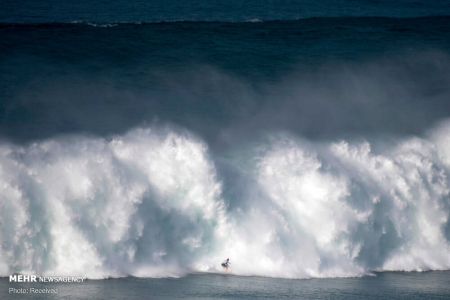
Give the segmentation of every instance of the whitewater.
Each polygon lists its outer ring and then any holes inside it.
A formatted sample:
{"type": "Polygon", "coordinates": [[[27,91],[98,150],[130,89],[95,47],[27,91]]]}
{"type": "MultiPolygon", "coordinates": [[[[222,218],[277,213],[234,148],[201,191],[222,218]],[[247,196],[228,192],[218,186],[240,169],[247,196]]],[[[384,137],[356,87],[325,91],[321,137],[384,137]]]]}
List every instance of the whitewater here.
{"type": "Polygon", "coordinates": [[[129,276],[150,277],[180,276],[196,272],[221,272],[220,262],[229,256],[232,263],[231,274],[294,278],[362,276],[374,271],[417,271],[450,269],[450,134],[450,120],[437,125],[421,137],[411,136],[398,139],[394,143],[366,140],[311,141],[288,133],[273,133],[224,154],[215,154],[201,137],[183,129],[159,126],[133,129],[127,133],[106,138],[76,135],[40,140],[24,146],[3,142],[0,147],[0,276],[7,276],[15,272],[54,276],[84,276],[98,278],[129,276]]]}

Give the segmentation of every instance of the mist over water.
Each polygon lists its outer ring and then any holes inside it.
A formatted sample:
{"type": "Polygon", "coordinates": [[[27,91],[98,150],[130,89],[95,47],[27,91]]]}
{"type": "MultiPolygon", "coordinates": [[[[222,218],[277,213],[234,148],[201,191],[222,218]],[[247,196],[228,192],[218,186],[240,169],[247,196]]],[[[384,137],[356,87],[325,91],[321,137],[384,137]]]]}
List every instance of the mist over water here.
{"type": "Polygon", "coordinates": [[[2,117],[0,132],[4,139],[25,143],[58,135],[82,133],[105,136],[122,133],[134,128],[169,124],[187,129],[201,136],[213,149],[234,147],[236,143],[264,135],[268,132],[287,131],[311,139],[367,138],[376,137],[386,138],[409,135],[421,135],[429,128],[449,116],[450,79],[450,56],[441,50],[425,50],[354,62],[333,61],[317,66],[299,65],[272,78],[258,78],[251,74],[237,74],[217,67],[194,64],[182,69],[168,70],[149,69],[138,77],[112,73],[111,78],[106,78],[106,74],[82,74],[86,71],[73,71],[68,75],[54,76],[45,64],[43,75],[32,73],[32,79],[20,83],[16,80],[4,88],[5,103],[0,109],[2,117]]]}
{"type": "Polygon", "coordinates": [[[0,46],[0,135],[4,139],[22,143],[68,134],[89,134],[104,136],[124,133],[133,128],[169,123],[199,134],[212,148],[223,148],[272,131],[287,131],[312,139],[334,139],[356,137],[420,135],[435,123],[449,117],[450,25],[448,16],[404,19],[374,18],[323,18],[295,21],[248,23],[193,22],[136,24],[118,24],[114,27],[96,27],[84,24],[4,24],[0,26],[1,41],[0,46]]]}

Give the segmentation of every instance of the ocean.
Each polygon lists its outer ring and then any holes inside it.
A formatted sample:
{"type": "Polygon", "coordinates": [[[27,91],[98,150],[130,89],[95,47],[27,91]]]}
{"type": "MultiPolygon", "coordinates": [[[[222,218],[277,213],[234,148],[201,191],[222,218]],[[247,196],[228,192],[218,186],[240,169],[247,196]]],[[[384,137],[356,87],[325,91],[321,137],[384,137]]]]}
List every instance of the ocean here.
{"type": "Polygon", "coordinates": [[[216,274],[193,274],[180,278],[134,278],[130,277],[118,279],[98,280],[90,280],[81,284],[19,284],[11,285],[5,280],[0,280],[0,296],[6,300],[19,299],[21,295],[7,293],[10,287],[29,289],[33,287],[37,290],[41,290],[45,288],[57,290],[57,294],[50,295],[46,294],[22,294],[22,299],[147,299],[339,299],[424,299],[435,300],[448,299],[450,295],[449,281],[450,275],[448,271],[442,272],[408,273],[386,272],[360,278],[297,279],[283,279],[277,278],[233,276],[216,274]]]}
{"type": "Polygon", "coordinates": [[[252,136],[261,132],[288,130],[303,137],[335,139],[355,135],[362,136],[382,134],[419,134],[448,115],[449,34],[449,17],[425,17],[401,19],[374,17],[342,18],[317,18],[292,21],[242,22],[181,22],[130,24],[50,23],[38,24],[1,24],[0,92],[2,96],[0,134],[9,140],[28,141],[57,135],[84,132],[105,136],[126,131],[131,128],[155,122],[169,123],[198,133],[212,144],[219,143],[228,135],[236,137],[247,133],[252,136]],[[358,112],[349,119],[349,111],[358,112]],[[98,119],[99,110],[103,117],[98,119]]]}
{"type": "Polygon", "coordinates": [[[8,276],[15,273],[49,276],[82,276],[90,279],[83,283],[37,285],[59,289],[57,294],[43,294],[41,299],[170,299],[175,298],[200,299],[445,299],[449,297],[450,235],[450,1],[354,1],[350,0],[294,1],[76,1],[5,1],[0,2],[0,278],[0,299],[27,298],[7,291],[23,284],[8,282],[8,276]],[[231,270],[227,272],[219,264],[230,257],[231,270]]]}

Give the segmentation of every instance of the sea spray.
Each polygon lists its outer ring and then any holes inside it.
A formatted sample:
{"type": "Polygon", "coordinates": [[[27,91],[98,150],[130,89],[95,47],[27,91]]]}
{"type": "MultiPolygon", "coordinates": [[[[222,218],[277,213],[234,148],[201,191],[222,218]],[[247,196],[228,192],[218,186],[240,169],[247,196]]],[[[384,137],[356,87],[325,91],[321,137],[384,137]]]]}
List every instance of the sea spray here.
{"type": "Polygon", "coordinates": [[[157,127],[138,129],[108,139],[78,136],[64,137],[38,141],[27,146],[4,144],[0,147],[0,275],[5,276],[16,272],[55,275],[85,276],[96,278],[133,275],[145,277],[178,276],[192,272],[221,272],[220,261],[230,256],[232,274],[297,278],[357,276],[376,270],[445,270],[450,268],[449,179],[448,135],[450,127],[444,122],[423,138],[415,137],[400,139],[395,145],[375,147],[368,141],[306,141],[290,134],[275,134],[252,145],[250,150],[235,150],[242,157],[217,158],[204,141],[185,131],[157,127]],[[235,181],[228,180],[223,165],[235,166],[235,181]],[[246,183],[235,186],[228,185],[238,181],[246,183]],[[227,189],[234,189],[233,199],[227,189]]]}
{"type": "Polygon", "coordinates": [[[31,272],[60,275],[85,275],[96,278],[100,277],[129,275],[156,276],[176,275],[188,270],[190,265],[207,253],[214,250],[214,240],[220,239],[220,229],[224,220],[223,204],[220,195],[221,186],[215,179],[214,168],[208,159],[205,145],[193,138],[173,133],[159,135],[150,130],[136,130],[124,136],[110,140],[76,137],[66,140],[50,140],[33,144],[28,147],[2,146],[1,169],[1,257],[2,275],[14,272],[31,272]]]}

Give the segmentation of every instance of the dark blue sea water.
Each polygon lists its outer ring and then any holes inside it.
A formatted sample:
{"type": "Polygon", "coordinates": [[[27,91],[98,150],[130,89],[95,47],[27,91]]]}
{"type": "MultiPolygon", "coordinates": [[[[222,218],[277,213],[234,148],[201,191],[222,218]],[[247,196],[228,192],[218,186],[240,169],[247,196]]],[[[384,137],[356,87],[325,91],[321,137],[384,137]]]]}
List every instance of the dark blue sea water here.
{"type": "MultiPolygon", "coordinates": [[[[85,276],[92,279],[82,284],[59,284],[57,296],[41,296],[45,299],[449,299],[450,232],[450,1],[364,1],[342,0],[300,1],[216,1],[14,1],[4,0],[0,2],[0,277],[15,273],[85,276]],[[224,276],[220,264],[228,256],[233,270],[224,276]]],[[[4,277],[0,281],[0,299],[20,299],[7,291],[11,285],[4,277]]]]}
{"type": "Polygon", "coordinates": [[[448,115],[450,27],[450,17],[426,17],[401,19],[373,17],[342,17],[253,23],[195,22],[96,25],[61,23],[35,24],[0,24],[1,39],[0,44],[0,134],[8,139],[26,140],[48,137],[56,134],[83,132],[106,135],[125,131],[136,126],[155,121],[169,122],[198,132],[209,139],[222,139],[225,135],[258,134],[259,130],[287,129],[309,137],[336,137],[353,134],[362,135],[368,133],[417,134],[448,115]],[[357,113],[358,119],[349,119],[346,113],[351,110],[357,113]],[[330,121],[325,124],[320,120],[324,117],[330,121]],[[102,119],[97,118],[101,109],[102,119]]]}

